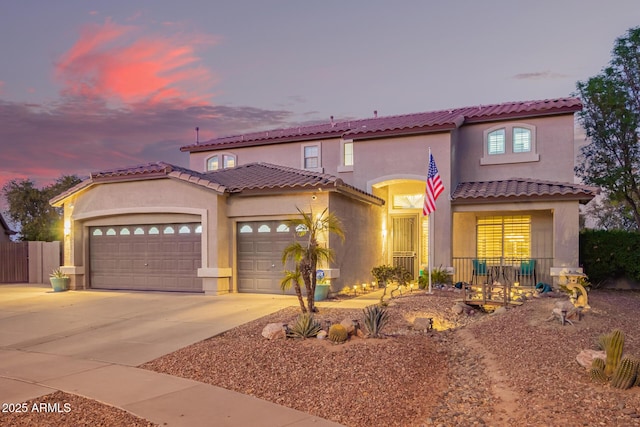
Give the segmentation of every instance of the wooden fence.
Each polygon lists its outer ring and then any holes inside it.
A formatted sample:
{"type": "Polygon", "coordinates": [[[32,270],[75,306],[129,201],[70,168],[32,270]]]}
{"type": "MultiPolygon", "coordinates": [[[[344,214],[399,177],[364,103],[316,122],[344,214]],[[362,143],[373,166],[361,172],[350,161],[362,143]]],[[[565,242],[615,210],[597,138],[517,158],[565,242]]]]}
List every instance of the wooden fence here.
{"type": "Polygon", "coordinates": [[[47,283],[50,274],[52,270],[59,267],[61,258],[60,247],[60,242],[2,242],[0,245],[0,283],[47,283]]]}
{"type": "Polygon", "coordinates": [[[0,283],[27,283],[29,280],[29,259],[28,255],[29,251],[28,242],[2,242],[0,245],[0,283]]]}

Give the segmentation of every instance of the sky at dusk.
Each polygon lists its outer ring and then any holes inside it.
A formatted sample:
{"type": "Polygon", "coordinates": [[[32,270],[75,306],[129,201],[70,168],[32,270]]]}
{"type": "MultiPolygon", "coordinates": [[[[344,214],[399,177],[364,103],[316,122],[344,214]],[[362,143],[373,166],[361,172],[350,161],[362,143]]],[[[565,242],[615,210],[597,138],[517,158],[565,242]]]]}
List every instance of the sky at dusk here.
{"type": "Polygon", "coordinates": [[[195,141],[195,126],[200,127],[200,142],[220,136],[329,120],[332,115],[337,119],[371,117],[375,109],[382,116],[484,104],[571,96],[576,82],[597,74],[608,62],[614,39],[640,23],[640,5],[637,0],[435,1],[282,1],[278,0],[86,1],[23,0],[2,3],[0,18],[0,187],[12,179],[32,179],[39,185],[47,185],[63,174],[85,176],[94,171],[161,160],[181,166],[188,165],[188,155],[178,148],[195,141]]]}

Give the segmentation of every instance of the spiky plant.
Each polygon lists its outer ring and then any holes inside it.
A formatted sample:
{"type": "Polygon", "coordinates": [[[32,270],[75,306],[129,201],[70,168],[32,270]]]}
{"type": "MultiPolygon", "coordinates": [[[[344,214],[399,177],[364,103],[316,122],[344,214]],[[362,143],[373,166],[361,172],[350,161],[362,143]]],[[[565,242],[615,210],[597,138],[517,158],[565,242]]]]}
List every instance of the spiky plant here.
{"type": "Polygon", "coordinates": [[[364,323],[368,333],[370,337],[378,338],[381,336],[381,332],[387,323],[389,318],[389,315],[385,307],[378,305],[367,306],[363,311],[364,315],[364,323]]]}
{"type": "Polygon", "coordinates": [[[319,333],[322,328],[319,322],[316,321],[311,313],[303,313],[298,316],[294,324],[288,331],[288,336],[294,338],[298,338],[303,339],[315,337],[319,333]]]}
{"type": "Polygon", "coordinates": [[[346,342],[348,338],[348,333],[346,328],[341,324],[333,324],[329,329],[328,336],[329,340],[335,343],[340,344],[346,342]]]}
{"type": "Polygon", "coordinates": [[[623,353],[625,338],[624,333],[620,330],[614,330],[605,341],[606,349],[605,374],[609,377],[611,377],[618,367],[623,353]]]}
{"type": "Polygon", "coordinates": [[[638,369],[638,362],[634,357],[625,356],[621,360],[611,380],[611,386],[615,388],[624,389],[631,388],[634,384],[638,369]]]}

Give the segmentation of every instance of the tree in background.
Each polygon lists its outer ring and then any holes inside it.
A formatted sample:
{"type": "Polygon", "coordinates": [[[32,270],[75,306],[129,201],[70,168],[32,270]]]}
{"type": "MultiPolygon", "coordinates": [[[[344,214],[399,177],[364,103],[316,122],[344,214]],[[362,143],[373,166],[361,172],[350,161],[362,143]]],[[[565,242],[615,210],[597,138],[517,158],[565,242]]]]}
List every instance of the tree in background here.
{"type": "Polygon", "coordinates": [[[589,144],[581,148],[581,163],[575,169],[576,174],[587,184],[601,187],[613,206],[621,204],[625,207],[621,210],[631,215],[635,224],[635,230],[640,230],[640,142],[639,138],[640,126],[640,27],[629,29],[626,34],[615,41],[609,66],[603,69],[601,73],[583,82],[577,82],[577,89],[583,103],[583,109],[579,114],[579,118],[590,140],[589,144]]]}
{"type": "MultiPolygon", "coordinates": [[[[637,230],[637,225],[628,207],[623,203],[615,203],[606,198],[600,200],[597,198],[588,203],[584,208],[584,216],[589,218],[590,223],[594,228],[602,230],[619,230],[632,232],[637,230]]],[[[586,228],[586,217],[585,222],[581,228],[586,228]]]]}
{"type": "Polygon", "coordinates": [[[49,204],[49,200],[68,189],[79,183],[81,179],[74,175],[60,177],[52,184],[41,189],[37,188],[32,180],[28,179],[20,180],[14,179],[5,184],[2,189],[3,194],[9,206],[7,213],[11,220],[20,227],[19,240],[26,241],[49,241],[62,240],[63,236],[62,220],[63,208],[55,208],[49,204]]]}

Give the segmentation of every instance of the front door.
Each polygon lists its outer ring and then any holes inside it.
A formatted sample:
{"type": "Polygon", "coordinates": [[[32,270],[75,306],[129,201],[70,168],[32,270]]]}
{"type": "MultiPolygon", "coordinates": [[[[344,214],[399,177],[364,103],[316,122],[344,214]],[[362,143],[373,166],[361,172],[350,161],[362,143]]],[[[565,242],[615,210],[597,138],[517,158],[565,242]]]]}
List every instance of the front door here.
{"type": "Polygon", "coordinates": [[[416,268],[418,244],[418,215],[398,215],[392,217],[392,253],[394,266],[401,266],[411,273],[412,277],[416,277],[416,268]]]}

